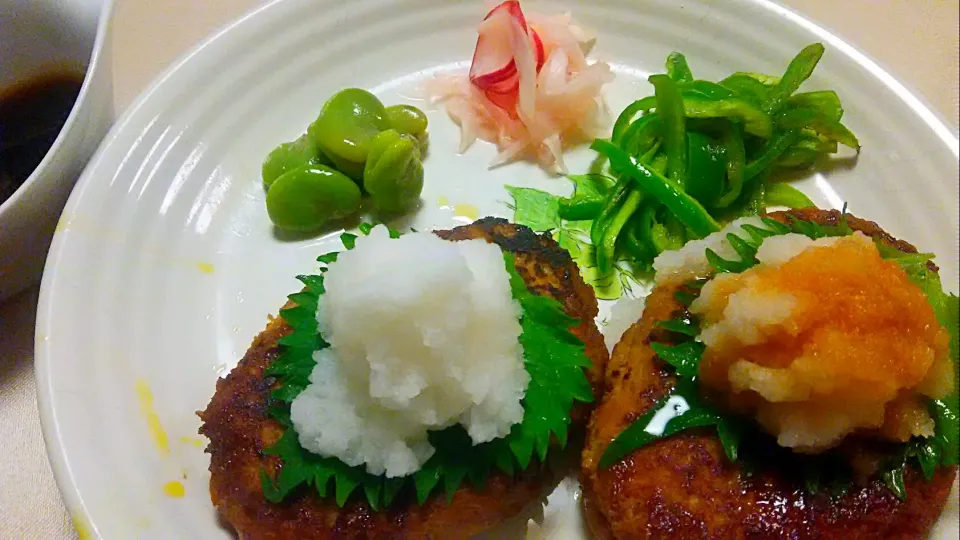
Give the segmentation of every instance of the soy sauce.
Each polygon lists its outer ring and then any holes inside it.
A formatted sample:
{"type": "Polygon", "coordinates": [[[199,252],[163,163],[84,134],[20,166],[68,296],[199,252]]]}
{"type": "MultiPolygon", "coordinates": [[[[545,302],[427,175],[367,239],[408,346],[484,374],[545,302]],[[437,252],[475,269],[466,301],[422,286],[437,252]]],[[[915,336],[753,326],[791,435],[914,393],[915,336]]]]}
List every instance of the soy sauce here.
{"type": "Polygon", "coordinates": [[[54,142],[67,119],[81,88],[83,77],[72,73],[55,73],[27,80],[9,89],[0,91],[0,203],[6,200],[27,179],[43,158],[54,142]]]}

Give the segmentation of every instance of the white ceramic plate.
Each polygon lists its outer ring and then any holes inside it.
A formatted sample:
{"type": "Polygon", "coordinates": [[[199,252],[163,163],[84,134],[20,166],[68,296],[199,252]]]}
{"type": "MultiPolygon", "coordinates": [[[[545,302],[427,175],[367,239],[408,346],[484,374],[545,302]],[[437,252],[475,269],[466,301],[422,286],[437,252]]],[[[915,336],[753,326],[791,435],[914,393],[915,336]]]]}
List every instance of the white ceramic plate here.
{"type": "MultiPolygon", "coordinates": [[[[419,82],[437,70],[467,69],[484,5],[478,2],[391,0],[286,0],[263,7],[203,44],[153,85],[119,121],[84,174],[66,208],[46,267],[37,325],[37,377],[44,432],[57,480],[80,531],[107,538],[230,538],[218,523],[207,493],[208,465],[195,412],[206,407],[217,379],[234,366],[250,342],[298,285],[293,276],[313,270],[315,256],[336,246],[336,235],[313,238],[277,237],[266,216],[258,166],[269,149],[302,133],[328,96],[347,85],[371,88],[389,103],[408,102],[419,82]],[[182,485],[184,497],[170,497],[182,485]]],[[[814,40],[826,43],[828,52],[806,88],[834,88],[843,97],[848,125],[860,136],[864,150],[855,168],[838,168],[812,176],[802,186],[821,206],[838,207],[848,200],[853,213],[879,221],[892,233],[938,254],[945,283],[956,291],[958,250],[957,138],[914,97],[867,58],[837,38],[783,8],[761,0],[723,2],[610,0],[573,6],[576,17],[599,33],[596,55],[612,63],[618,75],[606,94],[614,112],[649,91],[645,76],[660,70],[669,51],[683,51],[697,75],[710,79],[739,70],[779,73],[798,50],[814,40]]],[[[494,149],[482,143],[458,156],[456,128],[441,111],[433,110],[423,209],[408,224],[421,229],[450,227],[484,214],[509,217],[504,183],[568,192],[569,184],[522,163],[487,171],[494,149]]],[[[565,484],[547,509],[551,537],[581,537],[575,485],[565,484]]],[[[958,512],[955,492],[938,533],[956,538],[958,512]]],[[[583,149],[567,161],[573,171],[584,169],[592,154],[583,149]]],[[[529,4],[527,9],[560,7],[529,4]]],[[[521,535],[522,527],[502,535],[521,535]]]]}

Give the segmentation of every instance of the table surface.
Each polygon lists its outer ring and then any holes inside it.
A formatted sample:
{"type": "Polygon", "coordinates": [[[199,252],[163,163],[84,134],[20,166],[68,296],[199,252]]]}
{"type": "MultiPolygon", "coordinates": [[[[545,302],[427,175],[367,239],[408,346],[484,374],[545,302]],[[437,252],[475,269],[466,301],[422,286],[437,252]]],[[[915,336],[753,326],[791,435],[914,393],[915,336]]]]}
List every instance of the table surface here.
{"type": "MultiPolygon", "coordinates": [[[[36,538],[41,539],[77,538],[49,470],[39,425],[33,371],[33,324],[37,293],[31,289],[0,306],[0,425],[5,429],[0,444],[0,539],[36,538]]],[[[958,19],[960,0],[845,0],[841,4],[830,0],[785,0],[786,4],[833,30],[855,46],[866,52],[930,104],[954,128],[958,123],[958,19]]],[[[116,0],[113,41],[115,107],[119,115],[157,74],[198,41],[260,3],[256,0],[218,0],[210,3],[193,0],[116,0]]]]}

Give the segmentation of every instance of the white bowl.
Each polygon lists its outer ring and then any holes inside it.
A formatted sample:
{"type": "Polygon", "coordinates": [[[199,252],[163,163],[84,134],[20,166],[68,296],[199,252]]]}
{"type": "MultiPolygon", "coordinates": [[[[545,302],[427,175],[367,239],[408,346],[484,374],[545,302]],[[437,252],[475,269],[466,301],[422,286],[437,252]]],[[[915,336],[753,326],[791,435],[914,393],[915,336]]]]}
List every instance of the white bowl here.
{"type": "Polygon", "coordinates": [[[63,66],[85,72],[83,84],[68,118],[57,138],[33,173],[6,201],[0,202],[0,300],[5,298],[39,281],[48,248],[67,197],[86,163],[93,154],[112,122],[112,82],[109,53],[109,35],[113,0],[3,0],[0,4],[0,89],[5,89],[32,76],[63,66]]]}

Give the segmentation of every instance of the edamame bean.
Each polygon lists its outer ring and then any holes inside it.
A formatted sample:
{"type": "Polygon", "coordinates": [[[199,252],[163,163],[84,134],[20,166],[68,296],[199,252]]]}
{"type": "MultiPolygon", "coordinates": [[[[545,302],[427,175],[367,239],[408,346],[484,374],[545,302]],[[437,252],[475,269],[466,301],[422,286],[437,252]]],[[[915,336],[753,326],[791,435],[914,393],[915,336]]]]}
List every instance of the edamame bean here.
{"type": "Polygon", "coordinates": [[[290,171],[277,178],[267,193],[266,202],[267,210],[270,218],[276,226],[283,229],[304,231],[316,229],[328,221],[345,217],[357,211],[360,207],[361,193],[355,182],[332,168],[322,165],[308,165],[301,168],[290,171]]]}
{"type": "Polygon", "coordinates": [[[330,165],[330,162],[317,146],[313,139],[305,134],[294,141],[281,144],[269,153],[262,165],[262,179],[265,187],[268,191],[271,185],[282,175],[287,172],[308,165],[330,165]]]}
{"type": "Polygon", "coordinates": [[[402,134],[407,134],[418,137],[426,131],[428,123],[426,115],[419,108],[409,105],[395,105],[386,107],[385,111],[391,127],[402,134]]]}
{"type": "Polygon", "coordinates": [[[365,166],[363,178],[364,187],[379,210],[387,212],[401,212],[411,207],[418,199],[422,191],[424,174],[418,142],[409,135],[401,135],[397,130],[389,129],[378,134],[371,142],[369,155],[365,166]]]}
{"type": "Polygon", "coordinates": [[[367,157],[370,141],[380,132],[390,127],[383,105],[378,98],[366,90],[352,88],[342,90],[330,98],[324,105],[317,119],[308,129],[308,133],[326,155],[355,163],[364,163],[367,157]]]}

